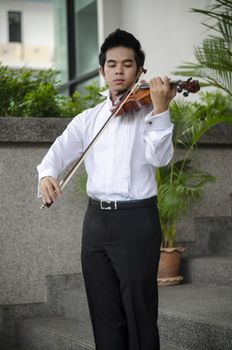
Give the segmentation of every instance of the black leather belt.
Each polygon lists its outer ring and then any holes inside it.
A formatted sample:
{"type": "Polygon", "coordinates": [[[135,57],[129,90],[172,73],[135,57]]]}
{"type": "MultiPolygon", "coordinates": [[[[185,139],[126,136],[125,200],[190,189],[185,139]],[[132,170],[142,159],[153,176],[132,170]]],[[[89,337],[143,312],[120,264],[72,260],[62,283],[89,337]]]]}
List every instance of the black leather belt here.
{"type": "Polygon", "coordinates": [[[157,202],[157,198],[158,197],[154,196],[153,197],[146,199],[139,200],[121,201],[106,201],[89,198],[89,205],[93,207],[97,208],[101,210],[112,210],[123,209],[149,207],[155,206],[157,202]]]}

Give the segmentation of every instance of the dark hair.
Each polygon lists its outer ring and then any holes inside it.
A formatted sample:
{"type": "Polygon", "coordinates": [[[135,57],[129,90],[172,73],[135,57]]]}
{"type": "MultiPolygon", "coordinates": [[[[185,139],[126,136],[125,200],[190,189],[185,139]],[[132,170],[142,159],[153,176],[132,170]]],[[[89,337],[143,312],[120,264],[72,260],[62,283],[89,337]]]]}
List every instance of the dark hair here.
{"type": "Polygon", "coordinates": [[[104,66],[106,59],[106,54],[107,50],[113,48],[121,46],[124,47],[130,48],[134,50],[136,63],[137,63],[137,67],[143,66],[145,58],[145,54],[141,47],[141,45],[139,41],[130,33],[123,30],[118,29],[108,35],[101,47],[99,57],[99,63],[101,67],[105,67],[104,66]]]}

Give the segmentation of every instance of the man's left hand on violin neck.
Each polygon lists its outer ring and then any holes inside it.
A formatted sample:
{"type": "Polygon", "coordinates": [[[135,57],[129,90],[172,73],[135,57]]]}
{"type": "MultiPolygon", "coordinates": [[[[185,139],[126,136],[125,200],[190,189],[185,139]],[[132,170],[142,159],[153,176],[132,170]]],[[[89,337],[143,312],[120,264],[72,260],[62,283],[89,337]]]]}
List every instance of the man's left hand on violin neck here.
{"type": "Polygon", "coordinates": [[[150,94],[153,106],[154,106],[153,113],[154,115],[159,114],[167,110],[169,106],[170,101],[175,97],[176,93],[176,87],[170,85],[170,79],[166,76],[162,77],[164,78],[159,77],[155,77],[150,80],[149,82],[150,94]]]}

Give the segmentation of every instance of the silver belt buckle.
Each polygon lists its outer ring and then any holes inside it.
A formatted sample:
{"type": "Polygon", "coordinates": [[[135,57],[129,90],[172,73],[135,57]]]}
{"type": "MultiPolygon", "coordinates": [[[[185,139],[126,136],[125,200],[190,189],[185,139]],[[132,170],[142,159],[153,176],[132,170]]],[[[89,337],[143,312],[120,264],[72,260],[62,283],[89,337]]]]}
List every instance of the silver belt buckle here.
{"type": "Polygon", "coordinates": [[[106,201],[100,200],[100,208],[103,210],[110,210],[115,209],[116,211],[117,207],[117,201],[114,201],[114,207],[113,207],[109,204],[111,204],[111,201],[106,201]],[[107,203],[110,205],[106,206],[102,203],[107,203]]]}

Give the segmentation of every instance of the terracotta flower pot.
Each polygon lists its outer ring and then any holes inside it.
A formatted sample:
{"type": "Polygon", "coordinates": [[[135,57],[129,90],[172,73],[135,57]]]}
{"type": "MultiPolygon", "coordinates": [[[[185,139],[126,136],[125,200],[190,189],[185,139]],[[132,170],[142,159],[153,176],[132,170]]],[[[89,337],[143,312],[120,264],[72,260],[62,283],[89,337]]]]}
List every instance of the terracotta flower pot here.
{"type": "Polygon", "coordinates": [[[172,248],[161,248],[161,252],[159,265],[158,272],[158,285],[162,286],[165,285],[172,285],[179,284],[183,279],[183,277],[179,275],[179,273],[181,254],[185,248],[183,247],[174,247],[172,248]]]}

